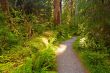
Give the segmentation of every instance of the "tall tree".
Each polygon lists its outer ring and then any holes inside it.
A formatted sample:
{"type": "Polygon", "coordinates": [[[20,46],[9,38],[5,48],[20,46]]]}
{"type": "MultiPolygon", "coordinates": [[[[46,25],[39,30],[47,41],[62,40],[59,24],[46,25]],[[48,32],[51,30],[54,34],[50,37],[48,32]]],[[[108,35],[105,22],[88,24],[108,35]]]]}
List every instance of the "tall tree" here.
{"type": "Polygon", "coordinates": [[[4,12],[7,13],[9,12],[9,7],[8,0],[0,0],[1,7],[4,12]]]}
{"type": "Polygon", "coordinates": [[[75,0],[69,0],[69,4],[70,12],[71,16],[73,16],[73,11],[74,7],[73,9],[74,5],[73,7],[73,1],[75,0]]]}
{"type": "Polygon", "coordinates": [[[62,0],[54,0],[54,23],[56,24],[60,24],[61,23],[61,19],[62,7],[62,0]]]}

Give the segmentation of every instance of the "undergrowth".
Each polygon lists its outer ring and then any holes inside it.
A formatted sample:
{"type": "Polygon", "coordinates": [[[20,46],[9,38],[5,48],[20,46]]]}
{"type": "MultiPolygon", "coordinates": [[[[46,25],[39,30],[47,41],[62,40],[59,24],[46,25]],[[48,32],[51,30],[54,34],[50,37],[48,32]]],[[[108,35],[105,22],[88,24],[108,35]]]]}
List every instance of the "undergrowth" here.
{"type": "Polygon", "coordinates": [[[102,46],[104,47],[101,46],[103,45],[99,43],[100,44],[96,44],[96,45],[100,45],[101,47],[101,48],[97,48],[99,47],[98,46],[94,48],[96,49],[96,48],[99,50],[95,50],[94,51],[93,47],[90,47],[91,43],[93,46],[93,42],[95,44],[94,41],[87,43],[87,39],[86,41],[87,38],[78,37],[78,38],[74,44],[73,43],[74,48],[78,54],[79,54],[82,61],[86,66],[88,70],[89,68],[90,73],[110,73],[110,65],[109,60],[110,62],[109,57],[109,52],[108,54],[106,49],[104,49],[106,47],[102,46]],[[102,47],[103,48],[103,52],[101,49],[102,47]]]}
{"type": "Polygon", "coordinates": [[[72,37],[73,33],[73,32],[69,30],[71,30],[69,25],[63,24],[57,26],[50,22],[40,23],[37,21],[37,17],[31,14],[32,15],[27,15],[18,10],[19,11],[12,9],[11,13],[7,16],[4,16],[4,15],[1,11],[0,16],[0,25],[3,25],[1,26],[0,27],[0,73],[57,73],[56,68],[56,58],[55,51],[57,47],[56,46],[62,41],[72,37]],[[70,33],[72,34],[67,34],[70,33]]]}

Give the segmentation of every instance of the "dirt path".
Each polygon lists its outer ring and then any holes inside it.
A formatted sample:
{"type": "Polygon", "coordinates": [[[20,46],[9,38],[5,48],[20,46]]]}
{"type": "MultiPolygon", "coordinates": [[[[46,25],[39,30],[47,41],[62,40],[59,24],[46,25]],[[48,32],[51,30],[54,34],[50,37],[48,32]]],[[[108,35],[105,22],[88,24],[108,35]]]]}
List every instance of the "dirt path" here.
{"type": "Polygon", "coordinates": [[[87,73],[85,69],[81,63],[80,62],[80,61],[76,55],[74,51],[74,50],[71,49],[73,48],[72,45],[73,43],[76,39],[76,37],[73,37],[73,38],[62,43],[59,47],[57,51],[57,59],[58,69],[58,73],[87,73]]]}

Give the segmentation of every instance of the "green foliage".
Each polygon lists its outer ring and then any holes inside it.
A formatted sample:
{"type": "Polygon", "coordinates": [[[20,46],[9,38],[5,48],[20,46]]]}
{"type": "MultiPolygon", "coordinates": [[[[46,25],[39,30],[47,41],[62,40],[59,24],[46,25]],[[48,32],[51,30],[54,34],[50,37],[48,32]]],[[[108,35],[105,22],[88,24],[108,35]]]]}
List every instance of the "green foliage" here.
{"type": "Polygon", "coordinates": [[[58,40],[58,41],[62,41],[70,38],[74,35],[73,28],[72,30],[71,25],[63,24],[61,25],[60,25],[56,27],[57,32],[57,36],[56,36],[58,40]]]}
{"type": "Polygon", "coordinates": [[[4,16],[1,12],[0,14],[0,18],[2,23],[0,23],[1,27],[0,25],[0,70],[1,72],[16,73],[40,73],[38,72],[47,73],[56,73],[56,68],[55,53],[55,49],[53,44],[55,40],[56,36],[57,35],[53,33],[54,28],[52,23],[48,22],[43,23],[39,21],[39,23],[37,17],[35,15],[31,14],[28,15],[19,10],[15,9],[12,8],[10,13],[9,15],[4,17],[4,16]],[[46,44],[45,41],[45,40],[42,40],[42,38],[44,38],[46,39],[46,44]],[[47,31],[49,31],[48,33],[44,33],[47,31]]]}
{"type": "Polygon", "coordinates": [[[92,52],[86,51],[88,52],[85,52],[82,54],[85,60],[86,65],[89,65],[87,67],[90,69],[91,73],[98,73],[96,72],[103,73],[109,73],[110,71],[109,72],[110,66],[110,64],[107,64],[107,56],[109,56],[105,54],[101,54],[97,52],[92,52]],[[87,54],[84,54],[85,53],[87,54]]]}
{"type": "Polygon", "coordinates": [[[36,2],[36,6],[37,12],[36,10],[37,16],[41,18],[40,20],[43,21],[41,20],[46,20],[46,21],[50,20],[50,19],[52,15],[52,0],[44,0],[40,1],[42,0],[37,0],[36,2]]]}
{"type": "Polygon", "coordinates": [[[14,73],[32,73],[32,59],[31,58],[27,58],[24,65],[22,65],[19,67],[18,67],[13,71],[11,72],[14,73]]]}
{"type": "Polygon", "coordinates": [[[78,1],[77,7],[74,7],[74,4],[71,6],[68,1],[64,1],[64,6],[65,6],[62,12],[62,24],[58,26],[54,25],[51,21],[52,15],[52,7],[53,1],[51,0],[14,0],[16,1],[10,0],[10,6],[11,6],[9,15],[4,15],[1,11],[0,14],[0,71],[6,73],[11,73],[9,72],[16,73],[52,73],[56,72],[55,49],[54,44],[55,44],[62,41],[72,37],[75,34],[79,34],[80,36],[75,44],[75,47],[80,54],[85,60],[85,62],[90,69],[91,73],[105,73],[103,72],[109,73],[110,63],[109,64],[110,48],[110,28],[110,16],[109,14],[110,12],[109,7],[110,9],[109,1],[107,0],[108,1],[100,0],[102,1],[96,0],[90,0],[92,1],[86,0],[82,0],[78,1]],[[75,10],[78,10],[78,14],[76,14],[77,11],[74,11],[74,8],[79,8],[75,10]]]}
{"type": "Polygon", "coordinates": [[[94,43],[96,42],[86,39],[88,38],[84,39],[86,37],[83,38],[79,37],[75,43],[73,45],[75,49],[80,56],[82,60],[82,61],[90,71],[92,73],[98,73],[96,72],[101,73],[109,73],[110,71],[109,72],[110,67],[110,63],[108,63],[109,59],[109,53],[107,53],[107,50],[105,46],[105,50],[103,44],[100,43],[100,42],[97,44],[94,43]],[[86,42],[89,41],[89,43],[86,42]],[[91,48],[90,46],[91,44],[91,48]],[[101,46],[98,46],[99,45],[101,46]]]}
{"type": "MultiPolygon", "coordinates": [[[[110,17],[108,14],[110,11],[107,9],[109,6],[107,2],[109,1],[105,1],[105,3],[101,3],[101,1],[95,1],[91,0],[93,1],[89,1],[81,0],[83,1],[79,1],[78,10],[79,13],[77,19],[78,21],[79,33],[81,33],[81,35],[86,35],[87,37],[90,36],[88,37],[94,37],[94,39],[99,39],[100,41],[100,39],[104,40],[106,38],[110,38],[109,35],[110,35],[109,32],[110,34],[109,30],[110,31],[108,28],[110,27],[109,21],[110,17]],[[106,36],[107,34],[108,36],[106,36]],[[105,36],[107,37],[104,37],[105,36]]],[[[92,38],[88,38],[90,39],[92,38]]],[[[106,40],[104,41],[106,42],[106,40]]],[[[106,44],[108,43],[104,43],[106,44]]]]}
{"type": "Polygon", "coordinates": [[[5,18],[1,10],[0,11],[0,25],[4,24],[4,20],[5,18]]]}
{"type": "MultiPolygon", "coordinates": [[[[59,41],[61,42],[66,39],[71,38],[74,33],[73,32],[72,23],[72,19],[68,12],[67,14],[69,17],[67,22],[63,22],[62,25],[57,26],[52,23],[52,2],[54,1],[50,0],[36,0],[38,1],[32,0],[18,0],[12,1],[14,0],[9,0],[10,8],[10,12],[8,15],[4,15],[4,14],[0,12],[0,72],[5,73],[56,73],[56,62],[55,57],[56,59],[55,52],[55,45],[53,44],[57,44],[59,41]]],[[[64,16],[64,18],[65,20],[66,16],[64,16]]]]}
{"type": "Polygon", "coordinates": [[[50,49],[52,49],[50,48],[46,50],[44,50],[42,51],[40,55],[39,53],[39,57],[35,58],[38,59],[34,61],[33,64],[34,66],[33,67],[34,73],[43,73],[45,71],[51,71],[55,69],[56,67],[55,63],[55,59],[54,55],[50,49]]]}
{"type": "MultiPolygon", "coordinates": [[[[22,47],[21,44],[18,48],[16,47],[15,47],[9,51],[9,53],[2,55],[0,58],[1,61],[0,62],[1,71],[4,72],[8,71],[10,73],[10,72],[13,73],[33,73],[31,72],[38,73],[48,73],[48,70],[51,73],[51,71],[55,71],[56,73],[56,68],[55,53],[55,48],[53,44],[54,40],[50,40],[49,43],[50,44],[45,44],[43,40],[41,39],[45,37],[38,37],[35,39],[36,38],[29,40],[31,41],[27,41],[22,47]],[[7,64],[10,63],[9,65],[7,64]]],[[[52,38],[53,37],[49,38],[52,39],[52,38]]]]}
{"type": "Polygon", "coordinates": [[[82,57],[84,62],[87,66],[89,69],[91,73],[110,73],[109,68],[110,70],[110,63],[106,62],[110,60],[109,59],[110,51],[109,53],[110,45],[110,41],[109,43],[110,36],[110,32],[109,27],[110,29],[110,25],[109,21],[110,17],[108,14],[110,13],[109,6],[110,8],[109,1],[102,0],[104,1],[96,0],[98,1],[94,0],[90,0],[92,1],[86,0],[80,0],[82,1],[78,1],[77,10],[78,10],[78,14],[76,18],[75,17],[76,21],[75,23],[77,23],[78,28],[78,32],[76,33],[80,34],[80,36],[77,41],[75,45],[73,45],[77,47],[75,47],[82,57]]]}
{"type": "Polygon", "coordinates": [[[39,21],[43,22],[48,21],[51,19],[52,15],[52,0],[36,0],[38,1],[34,0],[18,0],[12,1],[14,0],[9,0],[10,4],[11,7],[16,9],[17,11],[17,9],[23,12],[24,14],[25,12],[28,16],[28,14],[33,14],[37,16],[39,20],[39,21]]]}

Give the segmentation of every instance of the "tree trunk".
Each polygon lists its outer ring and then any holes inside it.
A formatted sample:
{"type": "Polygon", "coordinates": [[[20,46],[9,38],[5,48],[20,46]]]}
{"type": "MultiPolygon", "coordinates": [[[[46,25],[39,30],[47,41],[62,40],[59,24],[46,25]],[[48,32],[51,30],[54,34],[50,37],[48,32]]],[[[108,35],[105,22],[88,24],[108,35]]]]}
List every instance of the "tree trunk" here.
{"type": "Polygon", "coordinates": [[[75,16],[79,15],[78,14],[78,0],[75,0],[75,16]]]}
{"type": "Polygon", "coordinates": [[[17,5],[18,0],[15,0],[15,5],[14,5],[16,9],[17,5]]]}
{"type": "Polygon", "coordinates": [[[69,5],[71,16],[73,16],[73,0],[69,0],[69,5]]]}
{"type": "Polygon", "coordinates": [[[8,0],[0,0],[1,7],[3,11],[7,14],[9,11],[9,7],[8,0]]]}
{"type": "Polygon", "coordinates": [[[61,24],[61,19],[62,7],[62,0],[54,0],[54,23],[57,24],[61,24]]]}

